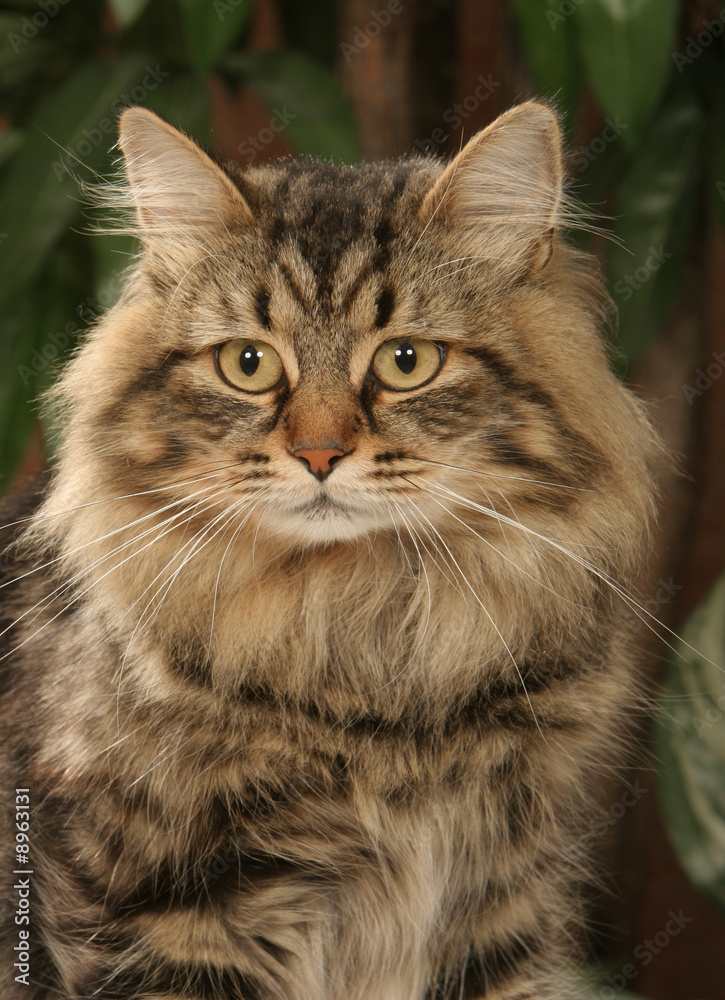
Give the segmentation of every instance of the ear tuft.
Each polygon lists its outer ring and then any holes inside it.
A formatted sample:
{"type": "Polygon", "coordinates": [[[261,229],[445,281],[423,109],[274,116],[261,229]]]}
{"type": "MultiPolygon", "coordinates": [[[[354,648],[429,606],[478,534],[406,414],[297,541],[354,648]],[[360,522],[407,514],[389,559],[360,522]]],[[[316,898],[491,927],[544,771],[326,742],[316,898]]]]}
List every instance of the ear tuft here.
{"type": "Polygon", "coordinates": [[[421,218],[428,223],[435,218],[442,224],[483,240],[490,251],[495,243],[509,260],[526,264],[530,267],[542,267],[550,257],[553,234],[559,223],[559,211],[562,199],[563,173],[561,133],[556,115],[548,105],[538,101],[531,101],[507,111],[471,140],[446,168],[426,196],[420,210],[421,218]]]}
{"type": "Polygon", "coordinates": [[[250,222],[252,213],[241,194],[220,167],[191,140],[149,110],[133,106],[122,113],[119,124],[119,145],[124,155],[126,171],[144,236],[178,237],[188,231],[224,227],[238,221],[250,222]]]}

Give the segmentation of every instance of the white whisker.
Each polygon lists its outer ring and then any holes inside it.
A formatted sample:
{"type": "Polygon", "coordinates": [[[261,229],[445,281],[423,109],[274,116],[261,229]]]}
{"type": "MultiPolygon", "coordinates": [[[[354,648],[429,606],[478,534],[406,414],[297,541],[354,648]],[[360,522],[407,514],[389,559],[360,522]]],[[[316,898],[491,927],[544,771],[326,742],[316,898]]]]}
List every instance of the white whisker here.
{"type": "MultiPolygon", "coordinates": [[[[587,606],[566,598],[524,569],[511,558],[507,556],[497,547],[449,509],[439,498],[433,496],[434,502],[439,506],[451,517],[482,541],[500,557],[511,565],[521,574],[539,586],[548,591],[560,600],[575,607],[583,608],[587,606]]],[[[495,520],[499,520],[498,513],[494,511],[495,520]]]]}
{"type": "Polygon", "coordinates": [[[489,470],[478,470],[467,467],[434,461],[416,456],[416,461],[421,461],[427,464],[462,472],[476,476],[480,476],[487,478],[503,479],[534,484],[559,489],[570,490],[580,492],[596,492],[592,489],[584,488],[527,477],[515,476],[507,474],[495,473],[489,470]]]}
{"type": "MultiPolygon", "coordinates": [[[[61,555],[36,566],[31,570],[0,585],[0,590],[61,562],[65,562],[70,557],[90,546],[97,545],[116,534],[123,532],[142,522],[153,518],[175,506],[187,503],[193,497],[203,493],[205,489],[212,489],[214,484],[170,502],[164,507],[155,509],[142,516],[103,535],[70,549],[64,550],[61,555]]],[[[141,494],[134,494],[128,496],[137,496],[141,494]]],[[[203,481],[200,479],[195,482],[203,481]]]]}
{"type": "Polygon", "coordinates": [[[525,525],[460,495],[439,483],[431,483],[426,480],[420,480],[428,486],[441,490],[453,497],[463,505],[511,525],[551,546],[581,566],[604,583],[625,602],[644,624],[682,660],[682,654],[656,631],[647,619],[648,618],[717,669],[725,672],[724,668],[715,663],[693,647],[674,631],[667,626],[622,588],[603,571],[587,560],[573,552],[565,546],[525,525]]]}
{"type": "Polygon", "coordinates": [[[471,592],[475,600],[479,605],[497,634],[515,668],[520,681],[537,729],[545,743],[549,745],[540,726],[524,680],[517,662],[509,646],[495,621],[456,560],[447,544],[438,530],[419,508],[420,515],[430,524],[432,531],[437,534],[464,582],[471,592]]]}
{"type": "MultiPolygon", "coordinates": [[[[176,526],[172,524],[171,527],[167,527],[163,532],[144,545],[140,550],[133,552],[119,563],[117,563],[95,580],[87,587],[74,597],[74,600],[79,600],[90,592],[93,588],[97,586],[107,577],[125,564],[153,546],[160,538],[174,530],[176,526]]],[[[68,605],[53,616],[38,629],[0,657],[0,662],[24,646],[35,638],[62,615],[66,612],[68,605]]],[[[186,520],[191,520],[198,514],[194,513],[186,520]]],[[[102,557],[97,561],[102,562],[107,557],[102,557]]],[[[65,589],[69,584],[63,584],[61,589],[65,589]]],[[[170,519],[163,523],[167,524],[170,519]]],[[[125,545],[118,548],[125,548],[125,545]]]]}
{"type": "Polygon", "coordinates": [[[120,734],[120,701],[121,685],[126,664],[132,643],[140,628],[146,628],[153,622],[178,575],[191,559],[228,526],[231,516],[245,504],[254,503],[248,497],[242,497],[224,508],[224,510],[198,531],[179,549],[175,553],[123,615],[121,621],[137,605],[177,558],[189,547],[191,551],[185,556],[180,565],[172,574],[171,578],[167,578],[154,593],[140,614],[127,645],[120,668],[117,689],[117,727],[120,734]],[[150,607],[163,590],[163,595],[150,620],[145,623],[144,619],[150,607]],[[221,520],[225,521],[221,528],[202,544],[203,537],[221,520]]]}

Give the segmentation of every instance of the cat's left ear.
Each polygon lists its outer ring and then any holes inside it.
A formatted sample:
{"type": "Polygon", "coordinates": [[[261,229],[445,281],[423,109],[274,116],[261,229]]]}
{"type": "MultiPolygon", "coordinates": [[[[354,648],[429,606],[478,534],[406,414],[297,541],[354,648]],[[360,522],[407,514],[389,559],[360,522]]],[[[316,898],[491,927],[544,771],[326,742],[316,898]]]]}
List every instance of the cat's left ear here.
{"type": "Polygon", "coordinates": [[[459,231],[466,244],[515,263],[538,269],[545,265],[550,257],[562,199],[563,174],[561,133],[556,115],[548,105],[539,101],[529,101],[506,112],[480,133],[473,137],[442,173],[424,199],[420,211],[421,218],[459,231]]]}
{"type": "Polygon", "coordinates": [[[119,124],[119,144],[124,156],[126,171],[135,205],[142,237],[149,247],[165,256],[175,256],[185,248],[204,243],[205,234],[251,221],[252,214],[242,195],[222,169],[195,143],[149,110],[133,106],[122,113],[119,124]]]}

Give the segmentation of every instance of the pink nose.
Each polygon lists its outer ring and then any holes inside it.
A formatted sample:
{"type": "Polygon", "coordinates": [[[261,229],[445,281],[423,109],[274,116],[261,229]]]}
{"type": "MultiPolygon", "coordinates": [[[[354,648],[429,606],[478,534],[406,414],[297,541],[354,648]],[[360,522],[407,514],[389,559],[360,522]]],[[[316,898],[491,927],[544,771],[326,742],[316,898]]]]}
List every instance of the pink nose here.
{"type": "Polygon", "coordinates": [[[312,449],[302,448],[293,452],[294,456],[304,462],[312,474],[321,481],[330,474],[335,463],[346,454],[343,450],[335,448],[319,449],[312,449]]]}

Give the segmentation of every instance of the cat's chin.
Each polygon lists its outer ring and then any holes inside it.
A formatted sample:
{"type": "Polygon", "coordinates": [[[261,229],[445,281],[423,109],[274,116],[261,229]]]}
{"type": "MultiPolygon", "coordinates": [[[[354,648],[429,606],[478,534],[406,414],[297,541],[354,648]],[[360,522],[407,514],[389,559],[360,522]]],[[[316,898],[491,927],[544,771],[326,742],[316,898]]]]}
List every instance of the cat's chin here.
{"type": "Polygon", "coordinates": [[[319,499],[284,510],[274,511],[264,516],[262,524],[273,533],[288,540],[293,539],[304,545],[329,545],[339,542],[352,541],[373,533],[389,525],[381,524],[381,518],[371,511],[355,506],[328,499],[323,501],[319,499]]]}

